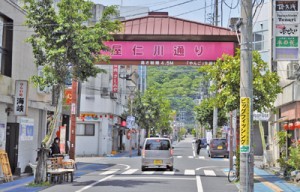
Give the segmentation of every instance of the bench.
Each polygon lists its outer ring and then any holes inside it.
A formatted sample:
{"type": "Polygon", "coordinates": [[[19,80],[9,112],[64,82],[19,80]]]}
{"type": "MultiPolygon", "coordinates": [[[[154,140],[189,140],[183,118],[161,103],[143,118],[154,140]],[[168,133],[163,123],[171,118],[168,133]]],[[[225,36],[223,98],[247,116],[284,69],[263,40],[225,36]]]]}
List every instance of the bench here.
{"type": "Polygon", "coordinates": [[[75,169],[75,161],[71,159],[70,159],[63,161],[62,157],[57,157],[53,158],[48,158],[47,163],[47,182],[49,177],[49,183],[55,182],[60,183],[65,180],[65,181],[69,181],[69,177],[70,177],[70,181],[73,182],[73,177],[75,169]]]}

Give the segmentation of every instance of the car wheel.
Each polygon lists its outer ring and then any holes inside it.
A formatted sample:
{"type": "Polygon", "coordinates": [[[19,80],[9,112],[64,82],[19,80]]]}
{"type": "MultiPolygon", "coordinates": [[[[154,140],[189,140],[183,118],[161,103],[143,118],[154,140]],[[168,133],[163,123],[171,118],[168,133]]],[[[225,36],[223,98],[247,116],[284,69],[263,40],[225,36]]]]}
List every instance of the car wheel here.
{"type": "Polygon", "coordinates": [[[169,171],[173,171],[174,170],[172,165],[171,167],[170,165],[169,170],[169,171]]]}
{"type": "Polygon", "coordinates": [[[146,167],[144,166],[142,166],[141,169],[141,171],[146,171],[146,167]]]}

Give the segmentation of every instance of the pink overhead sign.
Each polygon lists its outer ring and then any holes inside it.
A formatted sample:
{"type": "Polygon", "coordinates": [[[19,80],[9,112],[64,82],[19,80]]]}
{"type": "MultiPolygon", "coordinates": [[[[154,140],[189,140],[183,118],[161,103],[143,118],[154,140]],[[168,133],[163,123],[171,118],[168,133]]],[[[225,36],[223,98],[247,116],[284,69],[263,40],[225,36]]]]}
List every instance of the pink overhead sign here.
{"type": "Polygon", "coordinates": [[[193,61],[191,60],[200,61],[214,61],[221,57],[224,54],[234,55],[234,42],[155,42],[133,41],[128,42],[122,41],[112,41],[106,43],[111,49],[110,55],[112,60],[170,60],[174,61],[178,60],[193,61]]]}

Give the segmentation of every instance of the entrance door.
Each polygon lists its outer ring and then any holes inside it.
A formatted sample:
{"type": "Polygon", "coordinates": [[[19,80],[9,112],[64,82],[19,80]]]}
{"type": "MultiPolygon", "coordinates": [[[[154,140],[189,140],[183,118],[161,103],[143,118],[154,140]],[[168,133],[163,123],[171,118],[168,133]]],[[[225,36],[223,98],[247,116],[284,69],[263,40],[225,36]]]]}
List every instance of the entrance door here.
{"type": "Polygon", "coordinates": [[[6,151],[8,155],[9,160],[12,173],[14,174],[17,167],[18,159],[18,151],[19,133],[19,124],[17,123],[7,123],[6,136],[6,151]]]}

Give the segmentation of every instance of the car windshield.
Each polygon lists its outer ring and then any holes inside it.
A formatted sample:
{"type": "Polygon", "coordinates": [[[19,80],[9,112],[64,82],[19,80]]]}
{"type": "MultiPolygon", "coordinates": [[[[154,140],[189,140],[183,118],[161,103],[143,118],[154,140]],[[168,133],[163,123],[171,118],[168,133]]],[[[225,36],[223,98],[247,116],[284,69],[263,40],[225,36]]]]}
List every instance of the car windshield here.
{"type": "Polygon", "coordinates": [[[157,139],[155,140],[147,140],[145,148],[147,150],[169,150],[170,148],[170,144],[169,140],[165,140],[157,139]]]}
{"type": "Polygon", "coordinates": [[[226,140],[213,140],[213,144],[216,145],[225,145],[226,144],[226,140]]]}

